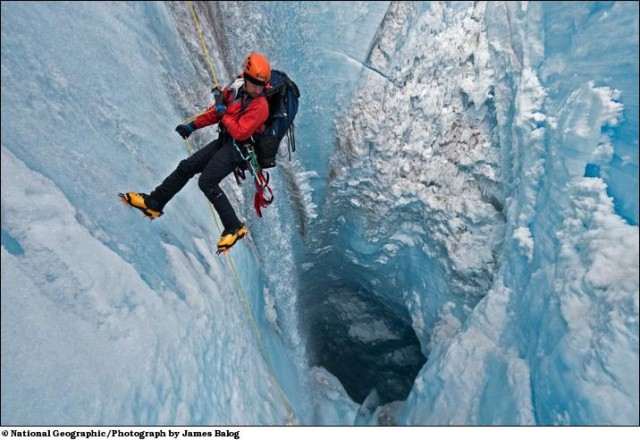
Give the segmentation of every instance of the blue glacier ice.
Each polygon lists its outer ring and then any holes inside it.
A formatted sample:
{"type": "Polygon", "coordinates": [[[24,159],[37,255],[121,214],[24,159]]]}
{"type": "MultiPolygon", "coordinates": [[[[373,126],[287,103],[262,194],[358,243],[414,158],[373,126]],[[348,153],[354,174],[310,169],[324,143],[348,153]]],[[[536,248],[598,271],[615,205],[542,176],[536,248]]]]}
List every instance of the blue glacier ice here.
{"type": "MultiPolygon", "coordinates": [[[[2,425],[461,425],[635,426],[639,425],[638,66],[639,5],[635,2],[197,2],[193,5],[207,51],[201,45],[188,2],[3,2],[1,74],[2,332],[2,425]],[[269,171],[276,200],[259,219],[253,211],[253,185],[226,179],[222,185],[251,232],[228,256],[216,256],[217,219],[194,181],[168,204],[163,217],[152,222],[117,202],[118,191],[150,191],[191,151],[173,128],[211,103],[210,86],[232,81],[250,50],[260,51],[298,83],[302,95],[296,123],[296,152],[279,151],[278,167],[269,171]]],[[[190,146],[198,149],[217,135],[213,126],[192,135],[190,146]]]]}

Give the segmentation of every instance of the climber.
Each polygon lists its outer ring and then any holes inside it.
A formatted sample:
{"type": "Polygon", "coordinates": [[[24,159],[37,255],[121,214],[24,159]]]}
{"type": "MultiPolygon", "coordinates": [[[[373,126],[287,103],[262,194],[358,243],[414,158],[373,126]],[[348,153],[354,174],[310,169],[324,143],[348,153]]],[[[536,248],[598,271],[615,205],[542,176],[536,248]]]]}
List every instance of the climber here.
{"type": "Polygon", "coordinates": [[[148,218],[152,220],[162,215],[165,206],[185,185],[195,174],[201,173],[198,183],[201,190],[213,205],[221,220],[224,229],[217,245],[218,253],[226,252],[247,233],[246,224],[240,221],[227,197],[219,185],[221,181],[244,163],[243,156],[247,157],[247,149],[252,143],[252,135],[262,132],[269,113],[269,107],[263,91],[270,86],[271,67],[265,55],[252,52],[244,60],[243,72],[229,85],[223,89],[213,88],[216,103],[187,123],[178,125],[175,130],[181,136],[186,139],[197,129],[218,123],[219,137],[177,165],[177,168],[157,187],[150,194],[130,192],[119,195],[124,202],[142,211],[148,218]]]}

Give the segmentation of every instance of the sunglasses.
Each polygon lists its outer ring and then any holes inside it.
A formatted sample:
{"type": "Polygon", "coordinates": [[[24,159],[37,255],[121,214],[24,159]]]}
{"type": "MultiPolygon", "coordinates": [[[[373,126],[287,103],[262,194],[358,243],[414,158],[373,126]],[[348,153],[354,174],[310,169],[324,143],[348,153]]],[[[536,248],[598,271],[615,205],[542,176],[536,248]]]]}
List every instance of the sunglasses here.
{"type": "Polygon", "coordinates": [[[255,85],[264,87],[266,85],[264,81],[261,81],[251,76],[246,73],[244,73],[244,79],[255,85]]]}

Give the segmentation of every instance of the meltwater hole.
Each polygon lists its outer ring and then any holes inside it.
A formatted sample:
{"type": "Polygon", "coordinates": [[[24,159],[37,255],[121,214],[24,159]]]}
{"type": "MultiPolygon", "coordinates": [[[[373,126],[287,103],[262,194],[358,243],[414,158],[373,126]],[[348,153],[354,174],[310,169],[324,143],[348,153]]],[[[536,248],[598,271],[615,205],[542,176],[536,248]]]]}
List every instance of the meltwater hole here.
{"type": "Polygon", "coordinates": [[[406,399],[417,375],[426,360],[422,353],[418,339],[410,323],[410,319],[406,311],[396,310],[371,293],[357,286],[340,285],[326,290],[317,287],[312,295],[306,296],[304,320],[308,327],[310,353],[315,364],[324,367],[340,380],[348,394],[355,402],[362,403],[375,388],[381,404],[406,399]]]}

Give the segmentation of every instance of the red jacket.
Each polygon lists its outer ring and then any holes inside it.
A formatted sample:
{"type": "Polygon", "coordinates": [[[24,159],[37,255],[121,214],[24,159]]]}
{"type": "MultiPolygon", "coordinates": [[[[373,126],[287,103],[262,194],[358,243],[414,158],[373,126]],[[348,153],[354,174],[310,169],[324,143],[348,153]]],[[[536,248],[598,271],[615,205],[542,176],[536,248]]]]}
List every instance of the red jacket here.
{"type": "Polygon", "coordinates": [[[214,104],[199,116],[195,118],[193,122],[196,129],[202,128],[219,122],[225,127],[227,131],[235,140],[242,141],[248,140],[254,133],[263,131],[265,123],[269,115],[269,110],[268,103],[265,97],[261,95],[252,99],[248,95],[241,86],[244,81],[241,76],[231,84],[223,89],[224,102],[227,108],[225,113],[219,121],[218,116],[214,104]],[[242,105],[247,99],[251,99],[249,104],[242,111],[242,105]]]}

